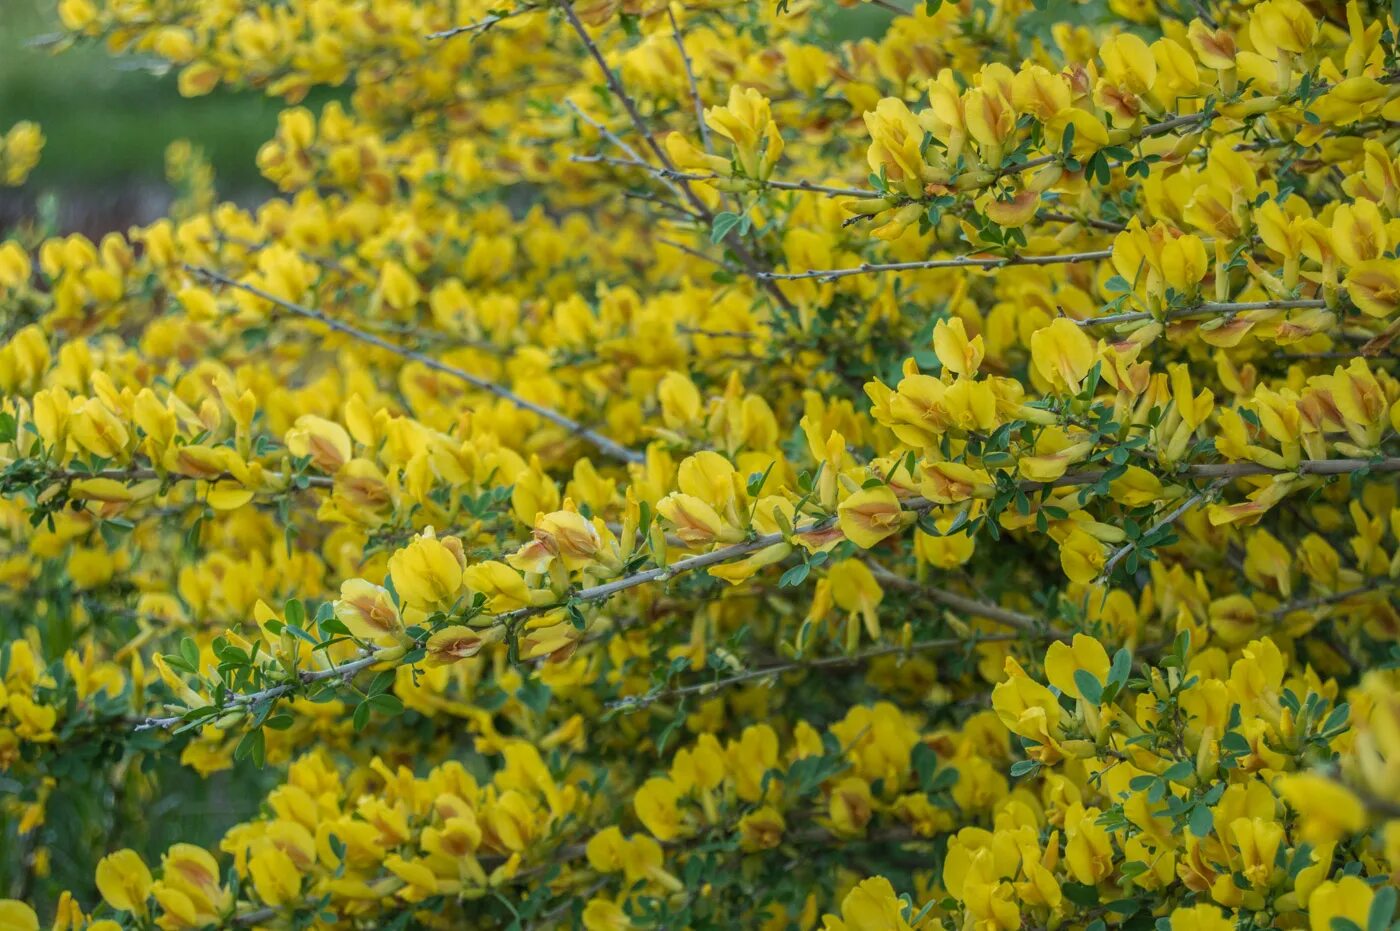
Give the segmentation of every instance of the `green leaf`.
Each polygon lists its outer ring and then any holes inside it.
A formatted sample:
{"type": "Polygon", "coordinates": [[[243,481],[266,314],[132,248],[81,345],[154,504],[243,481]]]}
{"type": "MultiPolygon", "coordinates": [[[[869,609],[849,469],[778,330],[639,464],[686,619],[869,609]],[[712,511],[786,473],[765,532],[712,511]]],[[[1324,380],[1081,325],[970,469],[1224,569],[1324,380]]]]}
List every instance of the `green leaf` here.
{"type": "Polygon", "coordinates": [[[1019,760],[1012,764],[1009,771],[1012,778],[1017,778],[1032,773],[1037,770],[1040,764],[1036,761],[1032,760],[1019,760]]]}
{"type": "Polygon", "coordinates": [[[806,579],[809,573],[809,567],[806,562],[792,567],[784,572],[779,580],[779,587],[794,587],[803,583],[806,579]]]}
{"type": "Polygon", "coordinates": [[[389,717],[397,716],[403,713],[404,707],[402,701],[394,695],[388,694],[378,694],[368,699],[363,703],[370,705],[374,711],[389,717]]]}
{"type": "Polygon", "coordinates": [[[366,691],[366,698],[371,698],[382,693],[386,693],[393,684],[396,678],[396,674],[394,670],[383,670],[377,674],[366,691]]]}
{"type": "Polygon", "coordinates": [[[1132,656],[1126,648],[1120,648],[1114,655],[1108,677],[1108,685],[1120,691],[1127,682],[1131,671],[1132,656]]]}
{"type": "Polygon", "coordinates": [[[911,760],[920,786],[925,792],[929,791],[936,773],[938,761],[936,752],[927,744],[921,741],[914,746],[911,756],[911,760]]]}
{"type": "Polygon", "coordinates": [[[197,645],[193,639],[187,636],[182,639],[179,648],[179,652],[180,656],[188,666],[192,672],[196,672],[199,668],[199,650],[197,645]]]}
{"type": "Polygon", "coordinates": [[[1103,686],[1095,676],[1083,669],[1076,669],[1073,676],[1075,684],[1083,698],[1091,704],[1098,705],[1102,702],[1103,694],[1103,686]]]}
{"type": "Polygon", "coordinates": [[[368,701],[364,701],[357,705],[352,716],[352,722],[353,728],[356,733],[362,732],[369,722],[371,712],[371,708],[368,701]]]}
{"type": "Polygon", "coordinates": [[[265,744],[264,733],[260,728],[246,732],[240,740],[234,752],[234,760],[240,760],[250,758],[259,770],[263,767],[265,760],[265,744]]]}
{"type": "Polygon", "coordinates": [[[1213,813],[1207,805],[1198,804],[1193,810],[1189,818],[1189,826],[1193,834],[1199,838],[1203,838],[1210,834],[1213,827],[1213,813]]]}
{"type": "Polygon", "coordinates": [[[1377,891],[1372,901],[1368,914],[1366,931],[1387,931],[1395,911],[1397,896],[1397,891],[1395,887],[1390,885],[1385,885],[1377,891]]]}
{"type": "Polygon", "coordinates": [[[1350,711],[1349,706],[1346,702],[1342,702],[1329,714],[1321,729],[1322,735],[1328,735],[1332,732],[1344,729],[1348,721],[1350,711]]]}
{"type": "Polygon", "coordinates": [[[528,679],[516,692],[515,696],[519,701],[536,714],[544,714],[550,703],[552,692],[549,687],[538,679],[528,679]]]}
{"type": "Polygon", "coordinates": [[[711,241],[716,244],[724,240],[740,223],[742,219],[739,215],[728,211],[717,213],[713,220],[711,235],[711,241]]]}

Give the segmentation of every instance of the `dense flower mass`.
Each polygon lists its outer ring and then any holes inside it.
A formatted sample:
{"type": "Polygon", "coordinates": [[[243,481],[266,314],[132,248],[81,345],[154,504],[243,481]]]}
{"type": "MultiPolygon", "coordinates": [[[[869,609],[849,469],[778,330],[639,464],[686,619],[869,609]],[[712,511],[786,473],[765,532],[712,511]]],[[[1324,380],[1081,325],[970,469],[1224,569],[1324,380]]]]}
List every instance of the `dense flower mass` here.
{"type": "MultiPolygon", "coordinates": [[[[251,87],[286,104],[257,165],[280,194],[253,210],[218,202],[196,148],[173,146],[166,170],[182,193],[168,219],[99,241],[24,227],[0,244],[0,626],[0,929],[386,928],[1099,929],[1386,931],[1396,919],[1400,847],[1400,562],[1400,46],[1389,3],[1338,0],[874,3],[568,0],[501,6],[481,0],[60,0],[64,38],[169,62],[185,95],[251,87]]],[[[19,124],[0,143],[0,184],[22,184],[43,144],[36,126],[19,124]]]]}

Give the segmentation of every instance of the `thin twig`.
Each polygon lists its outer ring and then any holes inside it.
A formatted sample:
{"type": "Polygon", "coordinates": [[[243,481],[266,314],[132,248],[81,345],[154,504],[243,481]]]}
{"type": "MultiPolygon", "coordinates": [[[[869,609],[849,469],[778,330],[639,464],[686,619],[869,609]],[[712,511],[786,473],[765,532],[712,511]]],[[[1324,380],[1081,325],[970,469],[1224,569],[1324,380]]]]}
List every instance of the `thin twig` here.
{"type": "Polygon", "coordinates": [[[1269,612],[1269,616],[1274,619],[1280,619],[1295,611],[1308,610],[1334,605],[1365,594],[1396,587],[1400,582],[1394,579],[1385,578],[1375,580],[1365,585],[1329,595],[1284,604],[1269,612]]]}
{"type": "MultiPolygon", "coordinates": [[[[565,105],[609,142],[628,155],[630,160],[626,164],[639,166],[647,169],[662,179],[668,189],[679,198],[689,199],[679,186],[671,182],[667,175],[645,161],[630,144],[600,122],[587,115],[584,111],[571,101],[566,100],[565,105]]],[[[582,162],[589,157],[581,156],[573,156],[574,160],[582,162]]],[[[602,160],[607,157],[595,156],[593,160],[602,160]]]]}
{"type": "MultiPolygon", "coordinates": [[[[637,134],[642,137],[664,169],[674,172],[675,166],[649,130],[632,97],[627,93],[618,76],[608,65],[601,51],[579,18],[568,0],[561,0],[559,5],[568,21],[593,60],[602,71],[609,89],[625,109],[637,134]]],[[[785,311],[793,311],[792,303],[776,284],[766,279],[759,263],[744,243],[737,230],[730,230],[723,239],[746,270],[747,274],[756,280],[785,311]]],[[[707,222],[713,223],[713,214],[705,203],[685,182],[680,185],[686,198],[707,222]]],[[[632,151],[633,157],[642,162],[632,151]]]]}
{"type": "Polygon", "coordinates": [[[1088,226],[1107,232],[1117,233],[1128,229],[1125,224],[1092,218],[1081,218],[1063,213],[1051,211],[1042,211],[1037,214],[1038,218],[1045,221],[1071,224],[1076,223],[1088,226]]]}
{"type": "Polygon", "coordinates": [[[689,85],[703,146],[707,153],[712,153],[713,149],[708,127],[704,117],[704,108],[693,66],[684,44],[682,33],[672,6],[668,5],[667,11],[673,31],[674,39],[682,61],[689,85]]]}
{"type": "MultiPolygon", "coordinates": [[[[1232,315],[1243,312],[1269,310],[1326,308],[1327,302],[1321,299],[1296,299],[1292,300],[1273,300],[1246,302],[1203,302],[1170,311],[1164,315],[1166,320],[1180,319],[1203,315],[1232,315]]],[[[1136,311],[1074,321],[1082,327],[1111,325],[1159,318],[1150,311],[1136,311]]]]}
{"type": "Polygon", "coordinates": [[[447,40],[459,35],[473,33],[484,32],[502,22],[525,14],[542,10],[541,6],[527,5],[508,12],[488,16],[479,21],[428,34],[425,38],[429,40],[447,40]]]}
{"type": "Polygon", "coordinates": [[[977,258],[969,256],[896,263],[865,263],[855,267],[820,270],[813,270],[797,273],[760,273],[760,277],[766,280],[793,280],[816,279],[828,281],[859,275],[933,269],[968,268],[998,268],[1025,265],[1040,266],[1104,260],[1111,257],[1112,249],[1106,249],[1046,256],[1022,256],[977,258]]]}
{"type": "MultiPolygon", "coordinates": [[[[383,650],[375,649],[352,661],[325,669],[303,671],[296,680],[249,693],[228,693],[215,712],[208,717],[212,720],[226,712],[248,709],[257,704],[282,697],[299,686],[339,677],[347,680],[357,672],[380,662],[379,655],[383,650]]],[[[149,717],[133,729],[138,732],[171,727],[185,719],[181,714],[163,717],[149,717]]]]}
{"type": "Polygon", "coordinates": [[[790,672],[858,666],[874,659],[897,654],[909,655],[936,650],[961,648],[985,643],[1006,642],[1020,639],[1019,635],[989,635],[980,637],[935,639],[915,642],[908,645],[890,645],[868,649],[849,655],[794,660],[762,666],[727,677],[708,682],[675,687],[652,693],[620,699],[612,703],[612,707],[633,710],[646,707],[657,702],[692,695],[709,696],[719,691],[758,680],[780,676],[790,672]]]}
{"type": "MultiPolygon", "coordinates": [[[[1221,477],[1206,488],[1191,495],[1184,501],[1164,517],[1152,525],[1142,536],[1147,537],[1158,531],[1173,524],[1198,505],[1209,499],[1230,480],[1221,477]]],[[[1137,546],[1136,541],[1130,541],[1115,551],[1105,562],[1096,581],[1100,584],[1108,579],[1116,567],[1137,546]]]]}
{"type": "MultiPolygon", "coordinates": [[[[658,237],[655,241],[659,244],[670,247],[701,260],[715,265],[731,273],[740,272],[735,267],[724,261],[707,255],[700,251],[689,246],[667,239],[658,237]]],[[[755,334],[741,334],[746,338],[752,338],[755,334]]]]}
{"type": "MultiPolygon", "coordinates": [[[[990,603],[957,594],[938,587],[922,585],[895,573],[873,559],[866,558],[865,562],[879,581],[888,586],[905,590],[971,616],[978,617],[1023,633],[1039,636],[1046,633],[1045,624],[1037,618],[990,603]]],[[[1063,635],[1051,632],[1049,636],[1054,639],[1063,639],[1063,635]]]]}
{"type": "MultiPolygon", "coordinates": [[[[212,483],[227,481],[240,482],[236,476],[226,472],[211,476],[199,476],[168,472],[162,473],[153,468],[134,466],[126,468],[113,468],[90,472],[68,469],[54,471],[47,477],[52,481],[73,481],[94,478],[104,478],[119,481],[141,482],[157,479],[176,481],[204,481],[212,483]]],[[[301,477],[309,487],[330,488],[334,486],[334,477],[306,475],[301,477]]],[[[275,482],[293,483],[292,477],[276,472],[264,471],[263,475],[275,482]]]]}
{"type": "Polygon", "coordinates": [[[554,410],[535,403],[498,384],[437,360],[420,352],[410,350],[316,310],[288,301],[260,288],[234,279],[209,269],[185,264],[187,271],[224,285],[245,291],[297,315],[320,323],[336,331],[458,379],[545,419],[586,440],[608,456],[629,463],[645,462],[645,454],[625,446],[554,410]]]}
{"type": "MultiPolygon", "coordinates": [[[[615,158],[602,155],[572,155],[571,161],[584,164],[606,164],[618,167],[629,167],[642,169],[660,178],[690,182],[711,182],[731,179],[717,174],[699,174],[660,168],[640,160],[615,158]]],[[[790,181],[778,179],[768,179],[761,181],[751,181],[756,187],[781,190],[820,193],[838,197],[851,197],[866,198],[882,196],[882,192],[874,189],[856,188],[845,188],[818,184],[806,180],[790,181]]]]}
{"type": "MultiPolygon", "coordinates": [[[[522,621],[566,606],[602,602],[622,592],[654,582],[664,582],[685,574],[736,561],[765,548],[786,542],[791,537],[823,532],[837,524],[835,516],[826,516],[795,527],[791,536],[780,532],[753,536],[748,540],[682,559],[668,566],[658,566],[572,592],[567,601],[527,607],[497,615],[489,626],[512,628],[522,621]]],[[[1375,460],[1354,459],[1304,460],[1293,469],[1277,469],[1251,462],[1192,465],[1178,471],[1176,478],[1230,479],[1261,475],[1342,475],[1366,469],[1375,472],[1400,472],[1400,456],[1375,460]]],[[[297,680],[245,695],[234,693],[226,696],[224,707],[246,707],[252,703],[285,695],[301,684],[346,675],[377,663],[377,649],[356,660],[330,670],[302,673],[297,680]]],[[[949,606],[1026,631],[1041,632],[1041,625],[1033,618],[935,588],[918,588],[922,593],[949,606]]],[[[1018,487],[1024,491],[1095,483],[1107,473],[1107,469],[1069,473],[1051,482],[1022,481],[1018,487]]],[[[913,497],[901,502],[903,512],[920,515],[940,505],[925,498],[913,497]]],[[[149,719],[141,728],[169,727],[183,719],[179,716],[149,719]]]]}

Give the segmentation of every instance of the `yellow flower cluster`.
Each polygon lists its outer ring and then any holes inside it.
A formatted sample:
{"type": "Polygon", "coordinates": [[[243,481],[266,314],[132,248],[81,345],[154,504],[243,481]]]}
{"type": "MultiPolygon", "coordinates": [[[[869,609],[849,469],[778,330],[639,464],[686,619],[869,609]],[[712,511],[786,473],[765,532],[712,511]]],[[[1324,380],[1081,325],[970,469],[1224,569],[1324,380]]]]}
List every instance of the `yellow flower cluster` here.
{"type": "MultiPolygon", "coordinates": [[[[0,930],[375,927],[893,929],[1391,929],[1400,872],[1400,377],[1400,26],[1376,3],[1110,1],[1066,22],[1026,1],[875,3],[837,12],[815,3],[413,0],[169,3],[152,0],[61,0],[62,39],[165,60],[188,96],[248,87],[287,103],[257,165],[279,195],[254,208],[218,202],[206,162],[188,143],[166,153],[179,197],[168,218],[94,242],[80,235],[0,241],[0,786],[0,930]],[[314,87],[351,88],[314,110],[314,87]]],[[[17,126],[0,167],[22,181],[42,138],[17,126]]]]}
{"type": "Polygon", "coordinates": [[[46,140],[39,126],[33,122],[21,121],[10,127],[7,132],[0,134],[0,186],[18,187],[24,183],[33,169],[37,166],[46,140]]]}

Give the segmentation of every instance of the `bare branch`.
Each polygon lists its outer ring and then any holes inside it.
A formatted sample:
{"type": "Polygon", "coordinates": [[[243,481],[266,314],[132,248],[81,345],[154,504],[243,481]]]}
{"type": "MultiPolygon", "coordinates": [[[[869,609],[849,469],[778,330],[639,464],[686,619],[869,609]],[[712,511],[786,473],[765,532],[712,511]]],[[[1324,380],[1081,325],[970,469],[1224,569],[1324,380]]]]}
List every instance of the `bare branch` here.
{"type": "MultiPolygon", "coordinates": [[[[1204,302],[1170,311],[1164,316],[1168,321],[1196,316],[1231,316],[1238,313],[1250,311],[1311,308],[1323,308],[1328,305],[1323,299],[1298,299],[1294,300],[1277,300],[1246,302],[1204,302]]],[[[1136,311],[1074,321],[1080,326],[1087,327],[1109,325],[1156,319],[1150,311],[1136,311]]]]}
{"type": "Polygon", "coordinates": [[[847,277],[877,273],[957,268],[979,268],[990,269],[1022,265],[1033,265],[1040,266],[1105,260],[1111,257],[1112,250],[1101,250],[1045,256],[1022,256],[978,258],[969,256],[896,263],[868,263],[848,268],[813,270],[797,273],[760,273],[760,277],[767,280],[793,280],[816,279],[824,281],[832,281],[847,277]]]}
{"type": "Polygon", "coordinates": [[[542,10],[543,6],[527,5],[511,11],[489,16],[477,22],[458,26],[429,34],[425,38],[429,40],[447,40],[463,34],[483,33],[500,23],[525,14],[542,10]]]}
{"type": "MultiPolygon", "coordinates": [[[[1171,512],[1151,526],[1142,536],[1148,536],[1163,528],[1171,525],[1197,506],[1213,497],[1229,481],[1228,477],[1215,480],[1209,487],[1191,495],[1171,512]]],[[[1101,584],[1110,578],[1114,569],[1136,546],[1135,542],[1131,541],[1115,551],[1106,561],[1100,572],[1097,583],[1101,584]]]]}
{"type": "MultiPolygon", "coordinates": [[[[791,536],[780,532],[753,536],[745,541],[686,558],[667,566],[657,566],[572,592],[566,601],[528,607],[496,615],[490,626],[512,628],[520,622],[564,606],[602,602],[624,591],[735,561],[796,536],[822,532],[834,526],[837,518],[829,515],[795,527],[791,536]]],[[[1373,459],[1304,460],[1294,469],[1277,469],[1250,462],[1191,465],[1177,471],[1176,478],[1218,479],[1228,480],[1257,475],[1343,475],[1367,469],[1373,472],[1400,472],[1400,457],[1373,459]]],[[[333,669],[302,673],[298,679],[249,694],[229,694],[219,710],[245,708],[260,701],[281,697],[297,689],[299,685],[350,674],[378,663],[379,649],[333,669]]],[[[949,606],[1026,632],[1043,633],[1043,625],[1034,618],[936,588],[917,587],[920,593],[949,606]]],[[[1105,469],[1069,473],[1052,482],[1022,481],[1018,487],[1026,492],[1042,488],[1092,484],[1108,473],[1105,469]]],[[[940,505],[919,496],[901,501],[903,512],[920,515],[940,505]]],[[[149,718],[139,729],[171,727],[183,717],[149,718]]],[[[885,579],[900,579],[891,573],[876,573],[885,579]]]]}
{"type": "Polygon", "coordinates": [[[696,118],[703,145],[707,153],[713,151],[709,130],[704,117],[704,109],[695,74],[690,58],[685,47],[681,30],[672,7],[668,4],[667,11],[673,31],[674,39],[683,63],[695,109],[696,118]]]}
{"type": "MultiPolygon", "coordinates": [[[[872,648],[849,655],[804,659],[765,665],[724,678],[702,683],[675,687],[652,693],[620,699],[611,706],[634,711],[658,702],[693,695],[708,697],[726,689],[799,671],[861,666],[872,660],[893,655],[910,655],[939,650],[957,649],[984,643],[1006,642],[1021,639],[1016,635],[989,635],[979,637],[934,639],[914,642],[908,645],[890,645],[872,648]]],[[[1042,634],[1040,639],[1054,639],[1042,634]]]]}
{"type": "Polygon", "coordinates": [[[645,453],[622,445],[611,439],[554,410],[535,403],[498,384],[437,360],[422,353],[399,346],[378,336],[331,317],[322,312],[288,301],[259,288],[202,267],[184,265],[189,272],[215,282],[245,291],[299,316],[318,322],[336,331],[409,360],[417,361],[431,369],[458,379],[557,425],[589,442],[606,455],[624,462],[640,463],[645,461],[645,453]]]}

